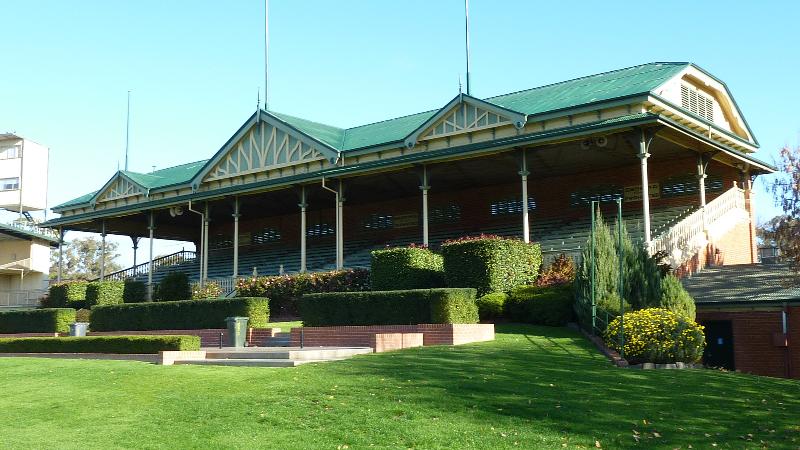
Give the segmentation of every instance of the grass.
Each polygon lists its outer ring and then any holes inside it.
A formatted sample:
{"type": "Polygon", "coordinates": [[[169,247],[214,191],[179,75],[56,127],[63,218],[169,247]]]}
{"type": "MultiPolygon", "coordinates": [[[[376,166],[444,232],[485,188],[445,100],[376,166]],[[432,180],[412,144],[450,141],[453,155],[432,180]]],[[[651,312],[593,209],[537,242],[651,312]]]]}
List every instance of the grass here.
{"type": "Polygon", "coordinates": [[[181,366],[167,367],[130,362],[0,358],[0,382],[4,395],[0,397],[0,448],[12,448],[448,448],[666,448],[791,448],[800,446],[800,382],[707,370],[641,371],[614,368],[581,337],[566,329],[507,325],[498,327],[497,341],[456,347],[432,347],[357,357],[350,360],[282,369],[181,366]]]}
{"type": "Polygon", "coordinates": [[[282,321],[280,322],[271,322],[267,324],[265,328],[281,328],[281,332],[290,332],[291,328],[295,328],[302,327],[302,321],[282,321]]]}

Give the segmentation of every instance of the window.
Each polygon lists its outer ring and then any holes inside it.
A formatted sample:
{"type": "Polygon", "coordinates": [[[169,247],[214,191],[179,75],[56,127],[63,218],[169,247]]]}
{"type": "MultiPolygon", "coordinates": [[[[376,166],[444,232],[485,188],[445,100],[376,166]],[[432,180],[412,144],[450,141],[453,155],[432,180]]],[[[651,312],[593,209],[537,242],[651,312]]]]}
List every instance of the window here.
{"type": "Polygon", "coordinates": [[[599,186],[593,187],[580,191],[573,192],[571,195],[571,206],[577,206],[586,205],[593,201],[608,202],[612,202],[623,197],[623,190],[620,186],[599,186]]]}
{"type": "Polygon", "coordinates": [[[681,106],[707,120],[713,122],[714,120],[714,100],[709,96],[700,92],[695,87],[685,84],[681,84],[681,106]]]}
{"type": "Polygon", "coordinates": [[[15,145],[10,147],[0,148],[0,159],[10,159],[17,158],[21,157],[21,150],[20,146],[15,145]]]}
{"type": "MultiPolygon", "coordinates": [[[[667,178],[662,184],[662,197],[666,198],[693,195],[699,193],[699,182],[696,175],[690,174],[667,178]]],[[[724,187],[723,181],[720,177],[708,176],[705,181],[706,192],[721,192],[724,187]]]]}
{"type": "Polygon", "coordinates": [[[328,224],[324,223],[322,224],[318,224],[312,225],[307,229],[306,233],[308,237],[316,237],[330,235],[334,234],[334,230],[332,226],[328,224]]]}
{"type": "MultiPolygon", "coordinates": [[[[523,204],[521,199],[515,199],[507,199],[494,202],[490,206],[490,214],[493,216],[516,214],[521,214],[523,210],[523,204]]],[[[532,197],[528,197],[528,209],[532,210],[536,208],[536,202],[532,197]]]]}
{"type": "Polygon", "coordinates": [[[13,178],[6,178],[0,179],[0,190],[5,191],[11,190],[15,190],[19,189],[19,177],[13,178]]]}
{"type": "Polygon", "coordinates": [[[429,219],[430,223],[456,223],[460,221],[461,217],[461,207],[456,204],[451,204],[432,208],[429,215],[429,219]]]}
{"type": "Polygon", "coordinates": [[[251,243],[256,245],[279,241],[282,237],[278,229],[272,228],[264,228],[251,234],[251,243]]]}
{"type": "Polygon", "coordinates": [[[390,229],[394,227],[393,216],[389,214],[372,214],[363,222],[363,228],[366,230],[381,230],[390,229]]]}

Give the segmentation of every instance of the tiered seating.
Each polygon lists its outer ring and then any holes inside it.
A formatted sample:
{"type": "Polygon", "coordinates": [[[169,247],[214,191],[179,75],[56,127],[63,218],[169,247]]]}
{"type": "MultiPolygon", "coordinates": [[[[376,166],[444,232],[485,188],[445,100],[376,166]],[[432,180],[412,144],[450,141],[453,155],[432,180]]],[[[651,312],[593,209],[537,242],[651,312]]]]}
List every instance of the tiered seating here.
{"type": "MultiPolygon", "coordinates": [[[[539,218],[531,215],[531,235],[533,240],[540,243],[545,255],[555,255],[559,253],[578,254],[585,245],[589,237],[591,222],[588,217],[575,220],[566,220],[562,218],[539,218]]],[[[288,248],[277,245],[259,247],[241,247],[239,254],[239,276],[252,275],[254,267],[259,275],[272,275],[281,272],[290,273],[299,272],[300,248],[288,248]]],[[[380,243],[367,239],[345,241],[345,266],[350,267],[366,267],[370,265],[371,251],[376,249],[405,246],[422,241],[419,230],[409,230],[408,234],[380,243]]],[[[519,223],[505,223],[474,230],[462,227],[444,229],[440,226],[432,227],[429,237],[431,247],[437,248],[446,240],[466,235],[493,234],[509,237],[521,237],[521,227],[519,223]]],[[[331,239],[319,240],[308,241],[307,252],[307,268],[311,271],[332,270],[335,266],[335,242],[331,239]]],[[[657,236],[694,211],[694,207],[671,207],[651,211],[652,237],[657,236]]],[[[233,254],[232,249],[220,249],[209,252],[208,278],[222,278],[231,276],[233,254]]],[[[199,279],[199,260],[192,260],[174,266],[159,268],[154,274],[154,282],[158,282],[170,271],[183,271],[193,280],[199,279]]],[[[643,241],[642,218],[641,213],[627,213],[623,217],[629,232],[635,241],[643,241]]],[[[146,274],[138,280],[146,281],[146,274]]]]}

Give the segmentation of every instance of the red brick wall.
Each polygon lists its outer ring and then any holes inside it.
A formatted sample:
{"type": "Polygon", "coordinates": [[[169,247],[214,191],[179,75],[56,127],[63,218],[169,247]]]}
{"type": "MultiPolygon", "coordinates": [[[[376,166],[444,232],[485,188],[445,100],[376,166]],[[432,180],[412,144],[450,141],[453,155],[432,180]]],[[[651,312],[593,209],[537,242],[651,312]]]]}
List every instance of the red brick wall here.
{"type": "MultiPolygon", "coordinates": [[[[535,198],[538,207],[531,213],[530,220],[557,218],[568,220],[587,217],[588,206],[570,206],[570,196],[572,192],[598,185],[641,186],[640,166],[636,158],[631,158],[631,164],[611,169],[554,176],[532,176],[529,180],[529,195],[535,198]]],[[[455,203],[461,207],[461,221],[457,224],[431,224],[431,233],[452,229],[455,235],[480,233],[483,229],[506,225],[519,225],[521,235],[521,220],[520,215],[490,216],[489,205],[495,201],[520,196],[519,179],[515,172],[509,172],[508,183],[460,190],[448,190],[447,186],[437,185],[434,178],[429,195],[429,208],[455,203]]],[[[344,227],[346,240],[367,240],[377,245],[401,237],[416,237],[421,241],[421,226],[387,230],[369,231],[362,228],[362,221],[372,213],[401,215],[406,214],[420,214],[421,197],[416,195],[363,204],[344,203],[344,227]]],[[[244,216],[240,220],[240,232],[245,233],[267,227],[278,228],[281,233],[281,240],[265,247],[299,246],[299,212],[287,215],[253,219],[244,216]]],[[[689,156],[681,159],[653,160],[649,166],[650,182],[662,182],[672,176],[696,173],[696,158],[689,156]]],[[[651,209],[682,205],[699,205],[699,194],[679,197],[656,199],[651,200],[651,209]]],[[[739,177],[737,170],[713,161],[708,168],[708,173],[722,177],[726,191],[739,177]]],[[[322,222],[334,225],[334,212],[331,207],[308,212],[308,226],[322,222]]],[[[211,223],[211,235],[232,233],[233,222],[216,221],[211,223]]],[[[641,211],[642,205],[641,200],[623,203],[624,211],[641,211]]],[[[309,237],[309,246],[317,242],[333,242],[334,236],[309,237]]],[[[708,192],[707,201],[713,200],[719,193],[708,192]]]]}
{"type": "MultiPolygon", "coordinates": [[[[201,347],[218,347],[220,344],[220,335],[222,338],[224,346],[228,335],[227,329],[201,329],[199,330],[155,330],[133,331],[89,332],[86,335],[93,336],[135,335],[191,335],[201,337],[201,347]]],[[[247,338],[248,345],[253,346],[262,346],[266,338],[274,336],[274,329],[270,328],[264,329],[259,329],[249,328],[247,338]]]]}
{"type": "Polygon", "coordinates": [[[782,322],[781,309],[749,311],[719,311],[697,310],[697,322],[716,320],[727,320],[732,321],[734,353],[734,363],[737,371],[761,375],[777,377],[785,377],[787,373],[786,360],[788,351],[791,368],[790,377],[795,378],[800,378],[800,346],[800,307],[792,307],[789,312],[790,316],[789,329],[789,348],[774,346],[773,335],[782,331],[782,322]]]}

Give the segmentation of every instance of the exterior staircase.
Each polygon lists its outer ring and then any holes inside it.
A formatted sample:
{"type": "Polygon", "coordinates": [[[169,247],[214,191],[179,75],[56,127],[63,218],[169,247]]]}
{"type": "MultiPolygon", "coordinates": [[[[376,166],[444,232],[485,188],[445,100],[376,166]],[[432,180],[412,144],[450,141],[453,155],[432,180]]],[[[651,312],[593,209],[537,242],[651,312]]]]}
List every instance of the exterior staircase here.
{"type": "Polygon", "coordinates": [[[679,267],[691,259],[700,252],[705,250],[706,246],[730,231],[739,224],[750,220],[750,214],[747,208],[747,204],[744,190],[735,186],[713,200],[675,224],[651,241],[649,250],[651,254],[662,252],[666,253],[669,263],[674,267],[679,267]]]}

